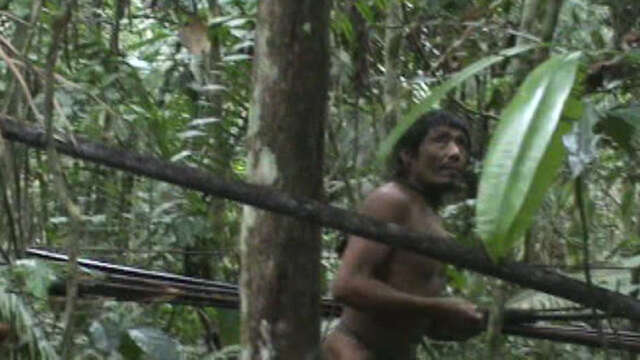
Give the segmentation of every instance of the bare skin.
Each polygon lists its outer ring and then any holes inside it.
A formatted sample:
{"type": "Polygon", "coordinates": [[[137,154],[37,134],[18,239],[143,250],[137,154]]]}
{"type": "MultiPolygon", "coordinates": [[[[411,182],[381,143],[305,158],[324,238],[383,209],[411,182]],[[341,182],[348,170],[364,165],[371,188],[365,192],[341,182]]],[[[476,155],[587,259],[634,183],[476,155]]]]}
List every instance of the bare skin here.
{"type": "MultiPolygon", "coordinates": [[[[386,354],[393,354],[393,359],[411,359],[416,345],[424,335],[437,339],[448,340],[464,340],[480,332],[482,319],[474,304],[462,299],[440,296],[445,286],[444,265],[436,260],[352,235],[343,255],[341,264],[332,288],[334,297],[345,305],[338,327],[325,339],[324,348],[326,360],[371,360],[387,358],[386,354]]],[[[461,130],[447,126],[441,126],[430,130],[421,143],[416,154],[401,154],[407,171],[406,181],[392,181],[377,188],[366,198],[361,212],[383,221],[396,223],[415,231],[423,231],[444,238],[451,236],[443,227],[435,208],[443,191],[457,181],[466,165],[468,157],[466,139],[461,130]]]]}

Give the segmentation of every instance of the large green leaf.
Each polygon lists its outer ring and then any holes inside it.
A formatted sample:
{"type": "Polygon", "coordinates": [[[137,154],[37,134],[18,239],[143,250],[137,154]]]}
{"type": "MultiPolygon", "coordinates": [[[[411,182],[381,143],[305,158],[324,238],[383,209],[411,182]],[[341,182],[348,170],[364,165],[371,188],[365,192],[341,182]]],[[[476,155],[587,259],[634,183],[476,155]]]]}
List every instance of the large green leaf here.
{"type": "Polygon", "coordinates": [[[500,122],[490,144],[480,182],[476,214],[477,230],[493,260],[499,260],[521,238],[524,231],[529,225],[533,214],[540,203],[562,160],[561,132],[565,132],[568,128],[563,126],[558,133],[556,129],[566,100],[574,83],[579,57],[579,52],[567,55],[555,56],[538,67],[529,75],[515,97],[502,114],[500,122]]]}
{"type": "Polygon", "coordinates": [[[378,161],[382,161],[388,156],[396,142],[415,121],[423,114],[434,107],[448,92],[472,76],[492,65],[508,57],[514,56],[523,52],[527,51],[536,47],[535,45],[524,45],[503,50],[499,54],[487,57],[477,61],[452,76],[449,80],[434,88],[430,94],[419,103],[414,105],[387,137],[380,146],[377,157],[378,161]]]}

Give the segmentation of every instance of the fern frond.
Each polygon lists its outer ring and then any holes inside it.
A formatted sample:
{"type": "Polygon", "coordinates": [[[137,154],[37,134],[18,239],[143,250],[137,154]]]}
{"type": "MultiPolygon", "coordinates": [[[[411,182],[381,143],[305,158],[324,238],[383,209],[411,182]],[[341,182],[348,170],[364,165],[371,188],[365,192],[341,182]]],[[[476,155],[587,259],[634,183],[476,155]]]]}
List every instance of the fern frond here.
{"type": "Polygon", "coordinates": [[[0,289],[0,319],[10,322],[14,332],[21,341],[23,341],[28,349],[29,354],[31,359],[52,360],[58,360],[59,358],[53,347],[49,342],[40,326],[39,327],[33,314],[20,297],[12,293],[7,292],[6,289],[0,289]]]}

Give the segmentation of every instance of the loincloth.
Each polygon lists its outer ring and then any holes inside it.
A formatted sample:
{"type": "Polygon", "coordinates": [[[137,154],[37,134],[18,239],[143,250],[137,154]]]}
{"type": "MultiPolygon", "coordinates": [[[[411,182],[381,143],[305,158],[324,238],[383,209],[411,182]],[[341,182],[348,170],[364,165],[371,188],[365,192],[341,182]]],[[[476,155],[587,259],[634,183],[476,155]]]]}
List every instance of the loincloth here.
{"type": "Polygon", "coordinates": [[[375,342],[369,339],[366,339],[356,331],[342,321],[341,321],[335,326],[334,330],[343,334],[361,345],[369,351],[373,355],[375,360],[415,360],[416,358],[415,350],[413,349],[404,352],[399,349],[388,346],[384,343],[385,339],[380,339],[380,342],[375,342]]]}

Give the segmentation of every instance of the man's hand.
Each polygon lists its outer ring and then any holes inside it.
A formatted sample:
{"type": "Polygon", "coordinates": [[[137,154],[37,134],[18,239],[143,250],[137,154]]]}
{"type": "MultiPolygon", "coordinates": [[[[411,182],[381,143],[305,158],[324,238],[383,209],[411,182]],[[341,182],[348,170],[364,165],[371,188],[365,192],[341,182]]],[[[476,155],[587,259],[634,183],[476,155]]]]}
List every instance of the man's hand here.
{"type": "Polygon", "coordinates": [[[430,325],[426,335],[436,340],[463,341],[478,334],[484,330],[485,326],[484,316],[478,309],[476,305],[463,299],[457,298],[448,298],[443,300],[442,310],[431,317],[430,325]]]}

